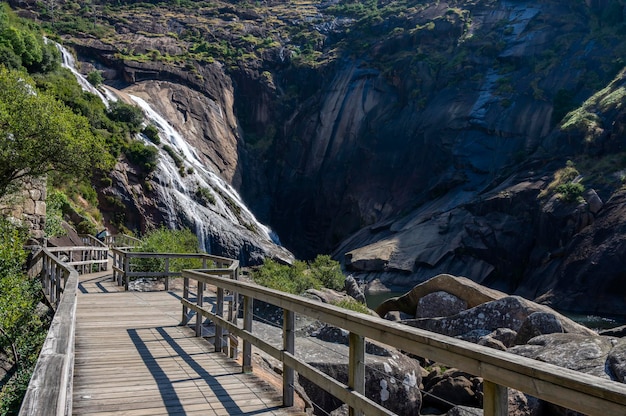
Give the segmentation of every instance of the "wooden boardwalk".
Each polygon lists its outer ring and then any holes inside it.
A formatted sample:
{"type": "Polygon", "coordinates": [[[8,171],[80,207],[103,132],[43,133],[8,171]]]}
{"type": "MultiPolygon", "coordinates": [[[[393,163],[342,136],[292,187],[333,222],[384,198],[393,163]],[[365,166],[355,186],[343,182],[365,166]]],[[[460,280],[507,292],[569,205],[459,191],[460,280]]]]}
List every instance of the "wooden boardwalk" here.
{"type": "Polygon", "coordinates": [[[82,275],[78,297],[73,402],[73,415],[275,415],[294,414],[294,410],[281,407],[282,400],[279,391],[253,374],[243,374],[239,365],[222,354],[214,352],[213,346],[201,338],[196,338],[191,328],[178,326],[182,314],[180,299],[175,292],[127,292],[110,282],[110,275],[82,275]]]}

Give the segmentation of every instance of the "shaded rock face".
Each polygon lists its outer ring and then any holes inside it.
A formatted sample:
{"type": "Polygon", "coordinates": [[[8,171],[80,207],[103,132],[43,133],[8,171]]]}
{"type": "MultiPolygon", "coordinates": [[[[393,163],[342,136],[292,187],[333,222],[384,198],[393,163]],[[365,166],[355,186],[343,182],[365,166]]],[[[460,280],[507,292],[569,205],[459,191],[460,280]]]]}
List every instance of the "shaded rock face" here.
{"type": "MultiPolygon", "coordinates": [[[[570,131],[563,133],[553,129],[566,108],[557,104],[563,91],[577,104],[608,82],[615,73],[613,44],[593,40],[594,13],[608,7],[607,1],[484,1],[430,2],[407,12],[408,17],[384,19],[375,29],[398,27],[394,36],[372,42],[367,51],[355,57],[349,54],[317,67],[297,67],[280,48],[269,48],[256,60],[235,65],[205,64],[184,68],[160,62],[119,61],[116,47],[88,37],[76,42],[80,53],[94,57],[107,76],[135,84],[152,79],[180,84],[198,91],[225,109],[224,125],[214,125],[215,119],[205,119],[195,99],[170,93],[156,94],[209,126],[183,125],[216,144],[198,144],[208,161],[243,194],[255,213],[274,227],[285,244],[304,257],[332,250],[360,280],[387,288],[407,289],[440,273],[457,274],[501,290],[580,312],[609,312],[623,305],[624,287],[618,285],[625,256],[620,237],[606,239],[607,233],[622,235],[620,204],[610,202],[613,191],[599,181],[594,192],[584,193],[584,202],[562,202],[551,193],[538,198],[568,158],[585,152],[594,157],[622,150],[620,112],[599,115],[606,122],[593,130],[593,142],[570,131]],[[467,17],[452,18],[457,6],[467,8],[467,17]],[[258,151],[256,144],[266,141],[266,148],[258,151]]],[[[128,36],[128,45],[138,53],[177,54],[193,46],[187,39],[177,43],[167,33],[181,34],[194,23],[192,16],[168,21],[161,10],[151,12],[160,19],[121,22],[115,27],[128,36]],[[151,31],[164,36],[150,37],[139,33],[151,31]]],[[[254,34],[263,14],[229,5],[217,12],[231,14],[254,34]]],[[[326,38],[318,48],[332,50],[345,34],[319,30],[326,38]]]]}

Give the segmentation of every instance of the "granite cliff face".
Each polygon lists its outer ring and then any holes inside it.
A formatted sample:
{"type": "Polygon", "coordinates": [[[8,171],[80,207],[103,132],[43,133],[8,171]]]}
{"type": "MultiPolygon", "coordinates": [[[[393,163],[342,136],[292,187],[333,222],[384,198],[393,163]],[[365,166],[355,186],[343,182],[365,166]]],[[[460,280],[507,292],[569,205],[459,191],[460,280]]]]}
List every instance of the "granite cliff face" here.
{"type": "Polygon", "coordinates": [[[374,288],[407,289],[441,272],[465,276],[487,285],[564,308],[588,312],[608,312],[626,296],[619,284],[624,264],[620,220],[622,213],[623,128],[621,63],[623,7],[618,1],[457,1],[390,3],[376,5],[377,14],[361,12],[347,5],[317,4],[292,8],[278,1],[244,8],[236,3],[201,4],[192,11],[125,4],[116,15],[96,6],[94,14],[113,31],[103,40],[74,33],[67,39],[83,59],[103,71],[110,84],[125,84],[171,116],[173,122],[198,136],[196,147],[204,160],[241,192],[253,212],[277,231],[285,245],[303,258],[332,250],[351,272],[374,288]],[[579,108],[559,124],[568,110],[579,108]],[[594,101],[583,102],[600,90],[594,101]]]}

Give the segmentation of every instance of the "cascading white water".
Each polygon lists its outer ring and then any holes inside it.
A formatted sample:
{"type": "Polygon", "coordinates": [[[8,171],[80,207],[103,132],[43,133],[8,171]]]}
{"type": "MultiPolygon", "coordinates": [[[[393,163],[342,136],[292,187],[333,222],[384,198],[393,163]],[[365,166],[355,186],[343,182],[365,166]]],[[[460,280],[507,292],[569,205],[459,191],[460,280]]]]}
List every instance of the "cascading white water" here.
{"type": "Polygon", "coordinates": [[[76,78],[79,84],[83,90],[91,93],[99,97],[108,109],[109,103],[109,99],[99,90],[90,83],[76,68],[76,64],[75,60],[73,56],[68,50],[58,43],[55,42],[55,45],[61,54],[63,67],[64,67],[70,70],[76,78]]]}
{"type": "MultiPolygon", "coordinates": [[[[146,117],[159,131],[160,145],[155,145],[143,135],[138,135],[138,139],[143,140],[146,145],[155,146],[159,149],[159,159],[157,168],[152,176],[155,185],[154,190],[167,207],[168,225],[172,228],[186,226],[194,230],[204,251],[211,253],[213,242],[218,240],[221,254],[236,255],[233,251],[238,251],[240,260],[246,261],[242,251],[264,255],[277,253],[283,258],[288,260],[292,258],[291,253],[281,247],[276,235],[264,225],[260,223],[245,205],[236,191],[220,177],[204,165],[199,158],[196,151],[172,125],[159,114],[144,100],[132,95],[128,96],[142,109],[146,117]],[[167,145],[181,160],[178,166],[171,155],[165,149],[167,145]],[[182,160],[184,166],[179,168],[182,160]]],[[[62,45],[56,44],[63,57],[63,65],[71,70],[84,90],[94,93],[108,106],[109,101],[117,99],[109,89],[105,88],[105,94],[95,88],[76,70],[73,56],[62,45]]]]}

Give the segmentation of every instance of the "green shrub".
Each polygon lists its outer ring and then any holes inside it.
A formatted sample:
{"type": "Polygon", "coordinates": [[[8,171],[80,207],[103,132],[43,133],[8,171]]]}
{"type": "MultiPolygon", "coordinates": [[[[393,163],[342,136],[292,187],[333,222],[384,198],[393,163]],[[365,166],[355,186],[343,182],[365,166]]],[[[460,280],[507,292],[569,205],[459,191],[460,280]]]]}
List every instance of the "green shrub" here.
{"type": "Polygon", "coordinates": [[[345,283],[345,277],[342,273],[340,264],[336,261],[332,260],[329,255],[318,255],[309,265],[311,276],[325,287],[335,290],[343,290],[345,283]]]}
{"type": "MultiPolygon", "coordinates": [[[[199,246],[197,236],[188,229],[178,230],[174,230],[163,228],[159,228],[148,233],[141,239],[143,243],[132,250],[136,252],[165,253],[199,253],[199,246]]],[[[165,272],[165,259],[160,259],[148,258],[146,259],[134,259],[132,266],[133,271],[158,272],[165,272]]],[[[180,271],[184,269],[195,269],[203,267],[201,259],[171,259],[169,263],[169,271],[180,271]]]]}
{"type": "Polygon", "coordinates": [[[152,124],[148,124],[142,131],[142,135],[143,134],[152,142],[157,145],[161,143],[160,139],[159,134],[158,128],[152,124]]]}
{"type": "Polygon", "coordinates": [[[265,259],[264,264],[252,273],[252,277],[255,282],[263,286],[289,293],[296,294],[300,294],[310,288],[319,289],[323,286],[312,278],[308,272],[306,263],[299,261],[294,262],[291,266],[282,264],[270,259],[265,259]]]}
{"type": "Polygon", "coordinates": [[[46,237],[54,237],[66,235],[67,231],[62,226],[63,218],[65,213],[69,212],[70,208],[71,208],[69,200],[65,194],[57,190],[49,191],[46,201],[46,221],[44,230],[46,237]]]}
{"type": "Polygon", "coordinates": [[[584,191],[584,186],[580,183],[574,183],[570,182],[557,186],[556,191],[562,201],[570,203],[580,201],[582,194],[584,191]]]}
{"type": "Polygon", "coordinates": [[[184,169],[184,164],[183,160],[179,155],[172,147],[168,145],[164,145],[163,148],[173,160],[176,166],[179,170],[184,169]]]}
{"type": "Polygon", "coordinates": [[[351,311],[367,314],[371,313],[370,312],[369,308],[364,304],[353,299],[344,299],[330,303],[334,305],[351,311]]]}
{"type": "Polygon", "coordinates": [[[135,140],[130,143],[125,152],[129,160],[140,168],[144,177],[147,176],[155,170],[157,166],[158,149],[152,146],[145,146],[142,142],[135,140]]]}
{"type": "Polygon", "coordinates": [[[103,83],[104,79],[100,71],[94,70],[90,72],[89,72],[86,78],[89,83],[96,87],[100,86],[103,83]]]}
{"type": "Polygon", "coordinates": [[[216,199],[212,192],[206,187],[199,186],[194,194],[194,198],[197,202],[206,207],[210,204],[214,205],[216,203],[216,199]]]}
{"type": "Polygon", "coordinates": [[[76,229],[79,234],[85,234],[96,235],[98,231],[96,225],[90,221],[86,219],[83,219],[76,227],[76,229]]]}
{"type": "Polygon", "coordinates": [[[118,101],[111,104],[107,112],[109,118],[114,121],[124,123],[128,126],[131,132],[139,132],[144,119],[142,110],[138,107],[124,103],[120,101],[118,101]]]}
{"type": "Polygon", "coordinates": [[[343,290],[345,278],[341,272],[339,263],[330,259],[330,256],[324,255],[320,255],[313,261],[308,264],[301,261],[297,261],[291,266],[282,264],[270,259],[266,259],[263,265],[253,272],[252,277],[255,282],[261,285],[293,294],[301,294],[308,289],[320,289],[324,287],[336,290],[343,290]]]}

